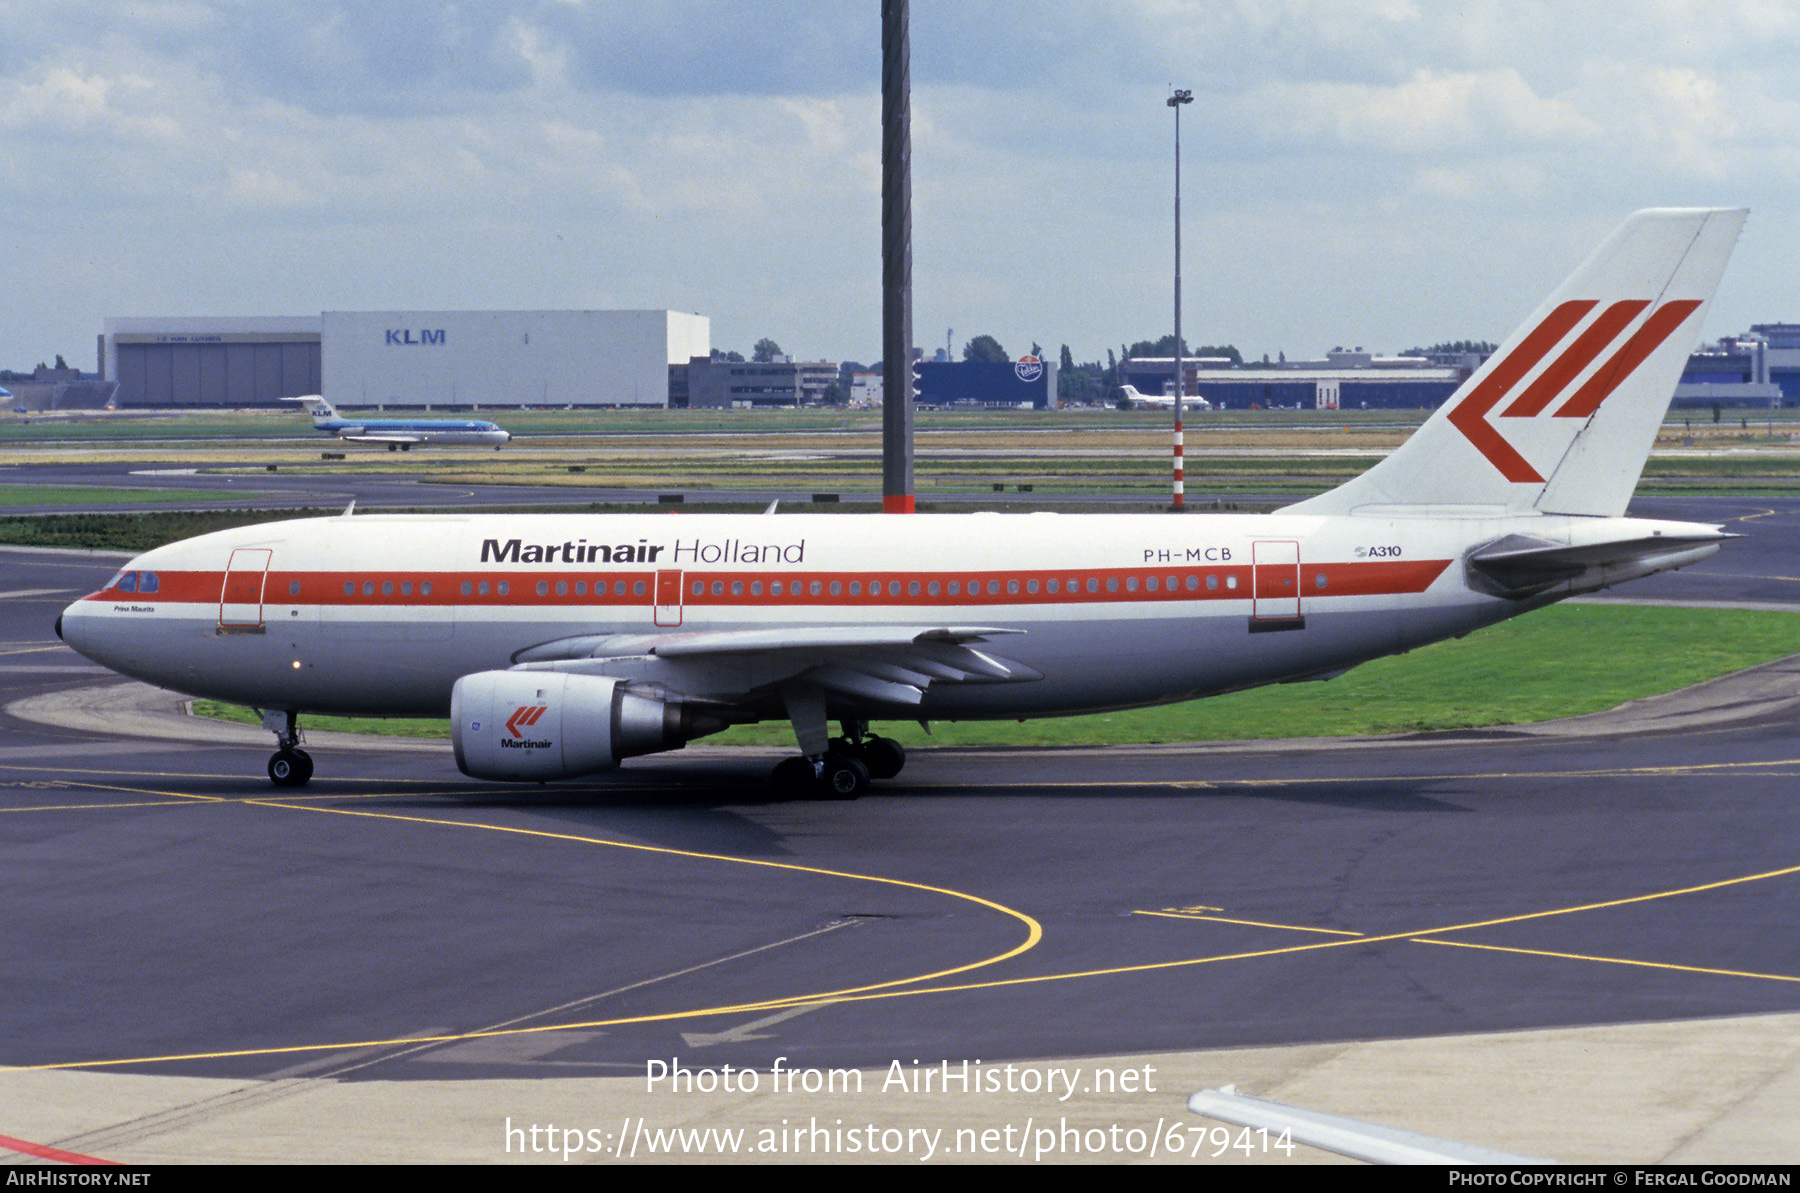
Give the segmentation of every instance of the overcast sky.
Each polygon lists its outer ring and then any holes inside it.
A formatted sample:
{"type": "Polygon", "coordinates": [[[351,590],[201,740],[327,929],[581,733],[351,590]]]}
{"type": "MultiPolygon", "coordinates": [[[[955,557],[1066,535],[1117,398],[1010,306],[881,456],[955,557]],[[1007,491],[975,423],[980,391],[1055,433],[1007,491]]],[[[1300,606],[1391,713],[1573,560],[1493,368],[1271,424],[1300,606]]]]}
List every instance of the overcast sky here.
{"type": "MultiPolygon", "coordinates": [[[[765,335],[799,358],[879,357],[879,0],[378,0],[265,3],[0,0],[0,367],[27,368],[58,353],[89,370],[104,316],[317,314],[320,310],[666,308],[710,315],[715,346],[746,351],[765,335]]],[[[1709,338],[1800,314],[1800,6],[1783,0],[1534,3],[1529,0],[913,0],[915,338],[926,349],[991,333],[1015,357],[1035,342],[1086,360],[1170,326],[1173,173],[1169,87],[1184,87],[1184,327],[1191,343],[1233,342],[1249,357],[1317,355],[1338,344],[1388,352],[1445,339],[1500,339],[1630,210],[1651,205],[1749,205],[1753,214],[1704,331],[1709,338]]]]}

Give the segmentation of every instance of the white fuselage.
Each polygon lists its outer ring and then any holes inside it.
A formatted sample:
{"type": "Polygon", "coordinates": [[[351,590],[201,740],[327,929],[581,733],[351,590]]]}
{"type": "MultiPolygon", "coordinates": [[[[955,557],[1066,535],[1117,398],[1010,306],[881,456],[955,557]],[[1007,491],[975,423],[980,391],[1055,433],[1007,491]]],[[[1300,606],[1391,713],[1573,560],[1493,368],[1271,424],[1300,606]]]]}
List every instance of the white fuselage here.
{"type": "Polygon", "coordinates": [[[315,428],[346,441],[401,445],[463,445],[500,446],[510,441],[511,434],[491,422],[476,420],[349,419],[335,413],[331,416],[315,418],[315,428]]]}
{"type": "MultiPolygon", "coordinates": [[[[149,552],[133,561],[109,587],[69,606],[60,629],[69,645],[113,669],[177,691],[278,710],[397,715],[444,714],[458,677],[513,666],[523,650],[584,635],[670,635],[792,627],[978,625],[1011,632],[995,648],[1043,676],[1033,682],[931,686],[921,704],[863,707],[872,718],[976,719],[1053,715],[1173,701],[1293,678],[1319,676],[1486,625],[1569,594],[1567,585],[1518,601],[1472,588],[1464,561],[1473,548],[1516,534],[1571,545],[1661,534],[1713,534],[1713,528],[1619,518],[968,514],[962,515],[569,515],[357,516],[290,521],[211,534],[149,552]]],[[[1716,541],[1653,569],[1710,555],[1716,541]]]]}

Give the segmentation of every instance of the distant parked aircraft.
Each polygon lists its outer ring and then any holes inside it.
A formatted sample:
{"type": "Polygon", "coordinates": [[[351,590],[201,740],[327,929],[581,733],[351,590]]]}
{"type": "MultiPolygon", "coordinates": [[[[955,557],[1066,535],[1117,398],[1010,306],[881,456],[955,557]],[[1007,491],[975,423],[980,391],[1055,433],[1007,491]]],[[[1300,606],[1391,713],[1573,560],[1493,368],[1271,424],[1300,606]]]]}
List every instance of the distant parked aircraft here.
{"type": "Polygon", "coordinates": [[[350,442],[386,444],[389,450],[409,451],[414,444],[491,445],[497,449],[510,440],[510,434],[491,421],[477,420],[411,419],[347,419],[320,395],[311,395],[283,400],[302,403],[313,417],[315,428],[350,442]]]}
{"type": "MultiPolygon", "coordinates": [[[[1121,385],[1120,389],[1122,393],[1122,402],[1134,409],[1171,409],[1175,400],[1172,394],[1162,395],[1151,395],[1143,394],[1130,385],[1121,385]]],[[[1212,409],[1212,403],[1196,394],[1190,394],[1183,397],[1184,408],[1199,411],[1212,409]]]]}

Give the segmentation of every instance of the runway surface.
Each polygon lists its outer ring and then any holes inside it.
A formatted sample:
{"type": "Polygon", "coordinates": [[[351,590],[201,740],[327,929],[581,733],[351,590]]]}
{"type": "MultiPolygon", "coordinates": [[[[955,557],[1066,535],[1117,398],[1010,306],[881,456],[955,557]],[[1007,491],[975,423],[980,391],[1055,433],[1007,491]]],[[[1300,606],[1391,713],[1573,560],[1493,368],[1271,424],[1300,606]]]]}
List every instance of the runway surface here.
{"type": "MultiPolygon", "coordinates": [[[[85,502],[80,493],[61,492],[46,504],[8,504],[6,512],[13,515],[80,512],[115,513],[207,509],[287,510],[301,508],[335,512],[354,500],[360,510],[642,504],[656,507],[665,495],[706,502],[763,505],[777,498],[785,509],[807,508],[821,490],[831,502],[878,504],[881,496],[871,480],[859,487],[842,485],[840,478],[783,488],[760,482],[753,488],[711,486],[690,491],[679,485],[622,487],[587,481],[581,484],[476,484],[415,479],[381,453],[364,453],[368,473],[344,472],[313,476],[296,469],[271,472],[247,463],[192,466],[172,454],[168,461],[121,460],[0,465],[0,485],[145,491],[144,499],[121,502],[102,493],[85,502]]],[[[983,475],[961,478],[966,489],[947,488],[919,495],[922,502],[958,505],[1038,505],[1047,499],[1077,508],[1088,504],[1155,506],[1158,496],[1125,497],[1105,491],[1046,494],[1022,489],[1015,481],[995,491],[983,475]]],[[[868,461],[872,478],[880,453],[861,448],[815,456],[822,459],[868,461]]],[[[422,471],[446,465],[442,456],[416,453],[410,459],[422,471]]],[[[800,456],[770,456],[771,473],[787,471],[800,456]]],[[[1230,494],[1225,501],[1249,501],[1259,507],[1281,499],[1230,494]]],[[[1198,509],[1213,498],[1190,489],[1188,504],[1198,509]]],[[[485,461],[461,463],[471,470],[485,461]]]]}
{"type": "MultiPolygon", "coordinates": [[[[0,858],[17,957],[0,1013],[1,1076],[0,1108],[89,1147],[168,1138],[169,1130],[107,1136],[106,1118],[57,1117],[24,1096],[53,1077],[91,1091],[99,1073],[267,1090],[271,1081],[387,1082],[466,1092],[465,1082],[644,1077],[647,1062],[813,1069],[972,1062],[1044,1069],[1060,1056],[1179,1069],[1174,1053],[1523,1032],[1800,1013],[1800,934],[1792,930],[1800,860],[1792,796],[1800,755],[1792,714],[1800,683],[1780,669],[1760,681],[1764,699],[1700,713],[1658,733],[1620,733],[1621,721],[1529,735],[1492,732],[1416,740],[1299,746],[918,751],[900,778],[857,803],[775,803],[767,792],[768,755],[704,750],[634,761],[607,782],[513,789],[463,780],[445,748],[315,747],[320,776],[300,795],[275,792],[261,775],[269,745],[120,736],[6,716],[0,722],[0,858]]],[[[1792,604],[1800,581],[1800,503],[1641,500],[1634,513],[1727,522],[1753,537],[1699,566],[1617,590],[1639,598],[1792,604]]],[[[115,560],[0,551],[10,593],[0,608],[0,701],[115,685],[49,634],[56,610],[112,573],[115,560]]]]}

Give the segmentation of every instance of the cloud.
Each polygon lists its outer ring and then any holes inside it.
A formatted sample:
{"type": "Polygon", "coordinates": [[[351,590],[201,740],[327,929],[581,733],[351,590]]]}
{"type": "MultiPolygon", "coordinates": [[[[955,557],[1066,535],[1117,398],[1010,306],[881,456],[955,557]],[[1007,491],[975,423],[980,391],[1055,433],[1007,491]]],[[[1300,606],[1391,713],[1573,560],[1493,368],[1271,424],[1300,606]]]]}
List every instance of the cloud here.
{"type": "Polygon", "coordinates": [[[1528,143],[1565,145],[1593,140],[1602,129],[1566,99],[1538,96],[1515,70],[1499,69],[1475,72],[1446,72],[1422,68],[1398,84],[1309,83],[1257,90],[1236,105],[1243,118],[1268,136],[1302,142],[1327,141],[1335,146],[1382,155],[1510,151],[1528,143]]]}
{"type": "MultiPolygon", "coordinates": [[[[804,0],[762,6],[737,0],[384,0],[380,3],[37,0],[14,7],[0,52],[0,193],[17,268],[87,276],[98,253],[117,282],[72,296],[2,298],[0,360],[74,349],[112,311],[487,305],[673,304],[711,314],[722,341],[741,347],[766,333],[796,352],[874,358],[880,31],[875,6],[804,0]]],[[[1634,205],[1748,200],[1771,225],[1800,213],[1800,9],[1770,0],[1658,0],[1570,5],[1534,0],[913,0],[915,267],[919,319],[1019,343],[1070,344],[1078,356],[1146,334],[1166,303],[1171,127],[1166,88],[1192,87],[1198,101],[1182,115],[1194,285],[1232,302],[1193,301],[1251,350],[1308,351],[1316,334],[1364,343],[1499,335],[1506,328],[1419,326],[1463,306],[1462,274],[1501,228],[1531,256],[1533,228],[1557,267],[1634,205]],[[1325,301],[1308,277],[1365,281],[1382,302],[1325,301]]],[[[1535,265],[1490,262],[1487,291],[1540,284],[1535,265]]]]}

